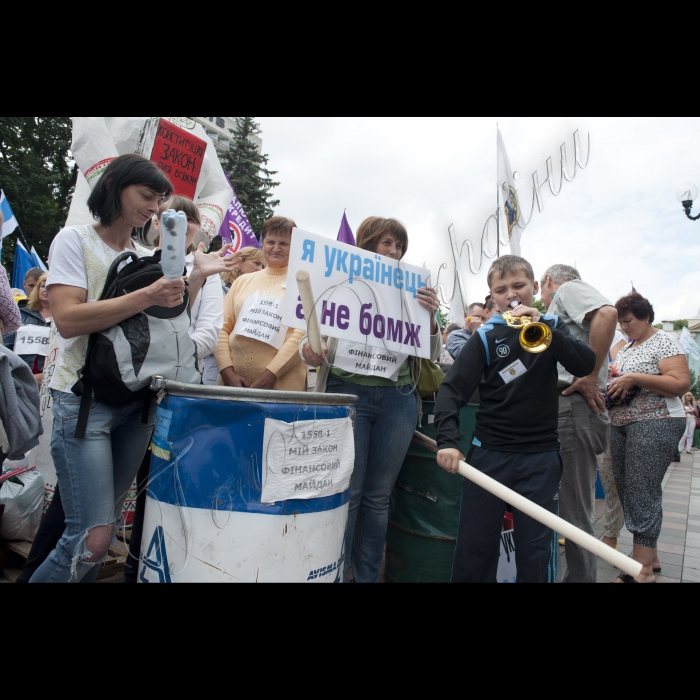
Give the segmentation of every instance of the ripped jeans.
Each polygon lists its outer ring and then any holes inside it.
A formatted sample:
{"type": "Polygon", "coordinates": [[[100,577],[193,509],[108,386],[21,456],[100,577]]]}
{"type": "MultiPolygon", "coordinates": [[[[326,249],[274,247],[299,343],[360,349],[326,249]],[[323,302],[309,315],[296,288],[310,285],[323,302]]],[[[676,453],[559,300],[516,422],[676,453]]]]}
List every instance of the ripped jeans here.
{"type": "Polygon", "coordinates": [[[102,562],[89,563],[85,560],[94,558],[87,545],[88,535],[93,528],[119,525],[123,503],[137,473],[152,436],[157,406],[153,401],[147,425],[142,422],[143,402],[121,406],[109,406],[92,401],[86,436],[82,441],[74,437],[80,408],[81,398],[52,390],[54,422],[51,448],[65,512],[66,530],[56,548],[31,579],[31,583],[78,583],[102,562]]]}

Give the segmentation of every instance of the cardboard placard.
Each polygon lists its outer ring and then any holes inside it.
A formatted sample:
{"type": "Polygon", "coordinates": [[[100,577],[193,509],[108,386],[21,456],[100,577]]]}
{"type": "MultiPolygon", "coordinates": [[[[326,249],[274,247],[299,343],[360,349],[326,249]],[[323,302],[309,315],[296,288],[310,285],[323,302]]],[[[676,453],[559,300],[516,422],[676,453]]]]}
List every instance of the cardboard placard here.
{"type": "Polygon", "coordinates": [[[200,175],[203,167],[207,144],[193,134],[182,129],[166,119],[161,119],[158,124],[153,150],[150,158],[169,179],[175,188],[175,194],[194,200],[200,175]]]}
{"type": "MultiPolygon", "coordinates": [[[[287,292],[282,313],[284,326],[306,330],[306,323],[295,273],[305,269],[309,274],[322,335],[359,344],[368,348],[430,360],[430,312],[418,303],[417,289],[430,286],[431,274],[428,269],[410,265],[295,228],[293,235],[290,257],[287,292]]],[[[361,357],[357,364],[365,362],[361,357]]]]}

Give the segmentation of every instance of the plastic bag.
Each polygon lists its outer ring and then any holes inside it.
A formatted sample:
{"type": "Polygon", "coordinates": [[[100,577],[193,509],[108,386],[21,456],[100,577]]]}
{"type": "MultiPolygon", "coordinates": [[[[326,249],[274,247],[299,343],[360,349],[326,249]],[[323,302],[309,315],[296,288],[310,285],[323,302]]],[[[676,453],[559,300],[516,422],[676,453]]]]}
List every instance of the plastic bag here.
{"type": "Polygon", "coordinates": [[[38,531],[43,514],[44,492],[44,483],[42,475],[37,472],[33,471],[14,478],[13,481],[18,481],[22,483],[5,482],[0,489],[0,505],[5,505],[5,510],[2,520],[0,535],[3,539],[11,541],[25,541],[32,542],[38,531]]]}

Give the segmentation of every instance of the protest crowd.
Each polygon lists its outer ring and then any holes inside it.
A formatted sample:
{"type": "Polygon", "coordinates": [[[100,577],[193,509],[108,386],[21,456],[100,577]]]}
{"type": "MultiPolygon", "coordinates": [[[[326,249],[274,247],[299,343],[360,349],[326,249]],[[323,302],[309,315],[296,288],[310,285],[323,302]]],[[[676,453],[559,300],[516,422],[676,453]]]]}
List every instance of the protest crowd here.
{"type": "MultiPolygon", "coordinates": [[[[352,406],[354,461],[346,494],[347,526],[341,534],[343,556],[333,567],[342,583],[379,583],[384,565],[392,497],[428,401],[434,402],[437,470],[455,476],[464,462],[589,535],[594,536],[594,494],[599,471],[607,495],[605,545],[616,551],[623,525],[634,535],[633,559],[643,566],[638,578],[622,572],[615,583],[653,583],[661,568],[657,548],[663,520],[662,482],[678,451],[691,452],[698,414],[685,353],[677,339],[657,329],[653,303],[636,292],[614,301],[587,283],[573,267],[556,263],[536,272],[524,258],[508,254],[494,261],[488,276],[490,297],[465,308],[465,324],[441,327],[439,294],[426,283],[415,291],[416,309],[423,309],[429,326],[424,357],[383,349],[364,364],[347,360],[357,350],[343,337],[324,332],[317,346],[310,326],[286,327],[279,321],[294,282],[289,259],[302,222],[276,215],[265,223],[257,246],[207,252],[207,245],[195,242],[204,225],[194,200],[178,194],[168,176],[147,158],[131,154],[113,158],[86,200],[95,224],[67,225],[52,242],[47,271],[31,269],[23,290],[12,290],[4,268],[0,267],[0,359],[0,462],[20,460],[40,443],[48,445],[57,477],[56,490],[34,539],[20,583],[94,583],[120,526],[124,500],[135,482],[138,486],[126,580],[141,580],[144,558],[154,559],[143,526],[157,456],[169,462],[168,446],[158,442],[162,417],[149,378],[165,377],[224,400],[273,401],[275,392],[288,404],[292,392],[336,401],[352,406]],[[186,220],[184,265],[174,278],[162,275],[172,248],[170,223],[173,211],[186,220]],[[478,396],[475,430],[465,438],[459,415],[478,396]],[[540,329],[535,352],[523,340],[522,319],[540,329]],[[41,396],[51,397],[52,428],[42,429],[41,396]],[[175,328],[177,340],[153,351],[164,325],[175,328]],[[145,389],[132,379],[148,375],[145,389]],[[144,228],[156,234],[146,246],[144,228]],[[539,294],[547,313],[534,306],[539,294]]],[[[506,501],[465,479],[461,485],[461,506],[451,579],[455,583],[496,583],[504,517],[511,512],[515,530],[518,583],[557,583],[558,538],[547,526],[513,508],[506,501]]],[[[356,230],[356,247],[379,264],[399,269],[410,247],[410,232],[397,219],[369,217],[356,230]]],[[[574,542],[564,541],[567,568],[563,583],[596,583],[598,557],[574,542]]],[[[243,434],[224,431],[212,438],[214,445],[245,439],[243,434]]],[[[196,430],[199,416],[192,402],[185,422],[196,430]]],[[[317,309],[327,332],[330,306],[317,309]]],[[[384,327],[384,316],[374,316],[374,335],[384,327]]]]}

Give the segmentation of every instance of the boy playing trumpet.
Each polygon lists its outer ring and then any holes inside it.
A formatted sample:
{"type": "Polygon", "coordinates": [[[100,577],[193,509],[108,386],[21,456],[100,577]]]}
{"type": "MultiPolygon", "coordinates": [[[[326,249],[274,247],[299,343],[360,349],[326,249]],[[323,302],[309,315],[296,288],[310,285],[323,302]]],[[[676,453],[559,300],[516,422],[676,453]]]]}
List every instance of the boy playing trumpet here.
{"type": "MultiPolygon", "coordinates": [[[[534,323],[544,323],[552,332],[551,347],[535,355],[521,347],[521,330],[509,326],[501,315],[496,315],[476,332],[457,359],[440,390],[435,412],[440,467],[453,474],[457,473],[460,461],[467,461],[475,468],[553,513],[557,514],[562,467],[558,434],[558,363],[576,377],[589,376],[595,368],[596,356],[590,348],[573,337],[558,317],[543,316],[532,306],[539,289],[532,267],[526,260],[515,256],[504,256],[492,264],[488,278],[493,299],[501,313],[510,311],[513,317],[530,317],[534,323]],[[472,448],[466,460],[460,449],[459,414],[478,388],[481,398],[472,448]]],[[[465,479],[457,548],[453,572],[453,583],[496,583],[500,551],[500,535],[506,504],[465,479]]],[[[515,517],[516,556],[519,583],[553,583],[556,573],[556,547],[551,530],[517,511],[515,517]]]]}

